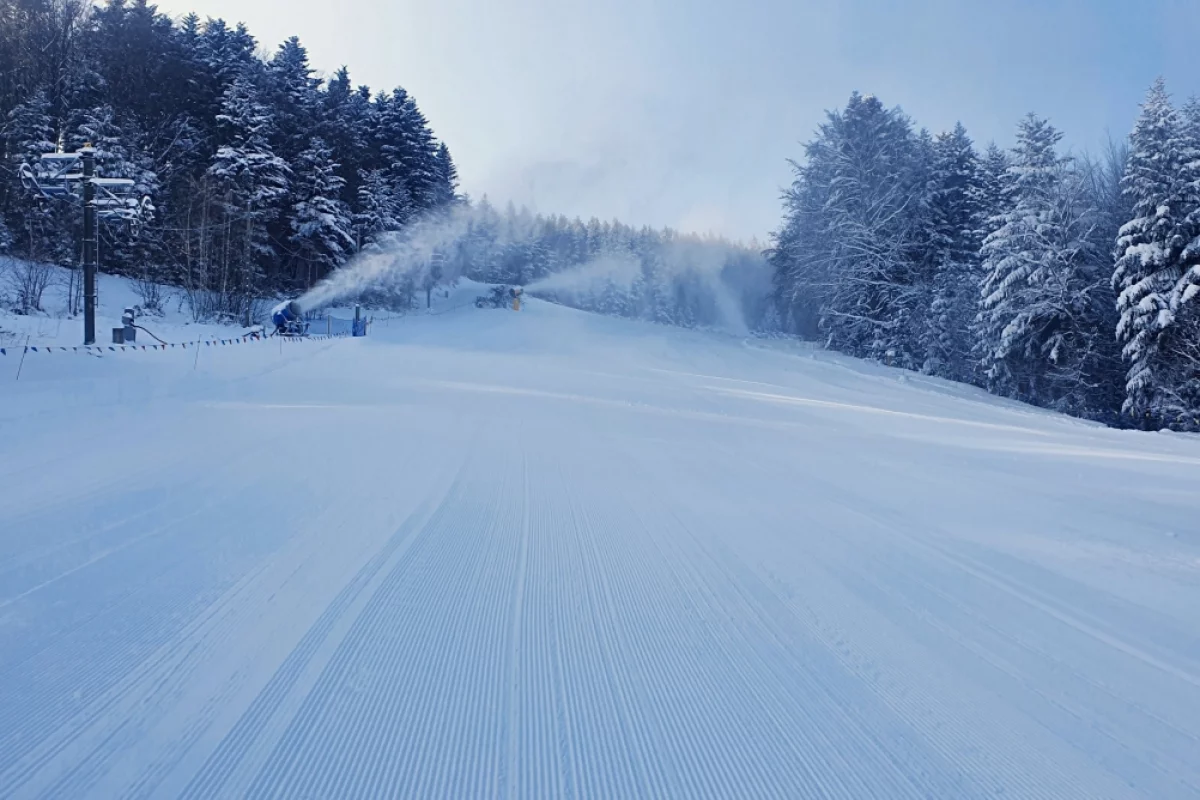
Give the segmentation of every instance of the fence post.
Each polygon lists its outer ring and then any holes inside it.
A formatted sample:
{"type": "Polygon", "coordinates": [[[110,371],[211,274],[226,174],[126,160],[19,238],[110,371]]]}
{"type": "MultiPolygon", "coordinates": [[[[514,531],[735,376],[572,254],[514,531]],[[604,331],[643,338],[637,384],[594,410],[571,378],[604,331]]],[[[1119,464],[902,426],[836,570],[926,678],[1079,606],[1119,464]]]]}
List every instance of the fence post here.
{"type": "Polygon", "coordinates": [[[19,381],[20,374],[23,367],[23,363],[28,350],[28,346],[30,339],[28,335],[26,342],[22,352],[22,355],[15,380],[19,381]]]}

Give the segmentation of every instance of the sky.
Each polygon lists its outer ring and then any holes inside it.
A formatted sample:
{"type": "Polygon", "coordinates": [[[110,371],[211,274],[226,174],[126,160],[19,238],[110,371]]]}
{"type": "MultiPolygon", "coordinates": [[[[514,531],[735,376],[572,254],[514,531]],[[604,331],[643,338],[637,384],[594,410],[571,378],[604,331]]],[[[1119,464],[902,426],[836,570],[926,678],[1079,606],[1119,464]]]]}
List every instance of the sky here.
{"type": "Polygon", "coordinates": [[[853,90],[877,95],[889,106],[900,105],[919,125],[937,133],[961,121],[977,142],[1011,145],[1017,120],[1030,111],[1049,118],[1072,150],[1097,150],[1108,136],[1126,136],[1147,88],[1160,73],[1179,101],[1200,90],[1193,37],[1200,28],[1200,1],[1188,0],[602,0],[401,0],[165,0],[159,9],[176,17],[188,11],[247,24],[266,54],[291,34],[299,36],[320,75],[347,64],[354,81],[382,90],[401,85],[412,94],[456,159],[464,192],[502,206],[510,201],[539,212],[611,219],[764,243],[780,221],[780,193],[792,179],[788,159],[799,157],[827,109],[842,107],[853,90]]]}

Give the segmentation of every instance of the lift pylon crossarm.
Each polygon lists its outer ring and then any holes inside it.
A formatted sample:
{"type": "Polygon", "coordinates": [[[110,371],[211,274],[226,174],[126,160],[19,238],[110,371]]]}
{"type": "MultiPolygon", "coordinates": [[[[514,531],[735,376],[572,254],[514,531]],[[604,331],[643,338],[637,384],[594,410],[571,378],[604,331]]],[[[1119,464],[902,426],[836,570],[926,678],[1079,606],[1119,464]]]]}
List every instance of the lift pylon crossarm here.
{"type": "Polygon", "coordinates": [[[17,169],[22,186],[47,198],[68,198],[81,200],[84,210],[82,247],[84,276],[84,345],[95,344],[95,326],[97,247],[96,222],[101,219],[126,221],[132,228],[154,211],[148,196],[135,196],[135,181],[127,178],[107,178],[95,176],[95,147],[86,145],[75,153],[43,153],[36,165],[23,164],[17,169]]]}

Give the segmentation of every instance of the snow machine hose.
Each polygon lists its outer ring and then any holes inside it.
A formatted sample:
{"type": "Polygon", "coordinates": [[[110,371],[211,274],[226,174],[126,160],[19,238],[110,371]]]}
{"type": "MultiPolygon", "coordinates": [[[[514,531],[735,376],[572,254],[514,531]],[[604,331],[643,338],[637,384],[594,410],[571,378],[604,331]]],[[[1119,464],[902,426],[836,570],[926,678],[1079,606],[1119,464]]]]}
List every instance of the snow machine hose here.
{"type": "Polygon", "coordinates": [[[166,342],[147,329],[139,325],[134,324],[133,327],[144,332],[153,338],[161,344],[170,344],[166,342]]]}

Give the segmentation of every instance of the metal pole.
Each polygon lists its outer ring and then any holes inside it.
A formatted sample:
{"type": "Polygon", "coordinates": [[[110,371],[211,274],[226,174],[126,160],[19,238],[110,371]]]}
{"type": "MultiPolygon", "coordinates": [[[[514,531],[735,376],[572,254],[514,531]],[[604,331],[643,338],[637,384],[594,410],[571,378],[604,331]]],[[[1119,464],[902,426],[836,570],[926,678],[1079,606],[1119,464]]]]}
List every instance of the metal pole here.
{"type": "Polygon", "coordinates": [[[22,356],[19,365],[15,380],[19,381],[19,379],[25,358],[26,353],[28,352],[29,346],[30,336],[27,336],[26,342],[22,352],[22,356]]]}
{"type": "Polygon", "coordinates": [[[96,340],[95,325],[96,302],[97,234],[94,176],[95,150],[89,145],[85,145],[80,151],[82,167],[83,203],[83,258],[84,280],[84,345],[94,345],[96,340]]]}

